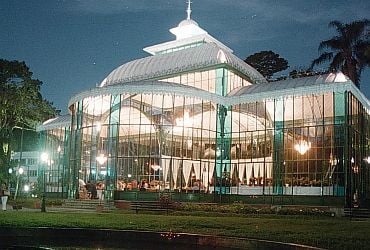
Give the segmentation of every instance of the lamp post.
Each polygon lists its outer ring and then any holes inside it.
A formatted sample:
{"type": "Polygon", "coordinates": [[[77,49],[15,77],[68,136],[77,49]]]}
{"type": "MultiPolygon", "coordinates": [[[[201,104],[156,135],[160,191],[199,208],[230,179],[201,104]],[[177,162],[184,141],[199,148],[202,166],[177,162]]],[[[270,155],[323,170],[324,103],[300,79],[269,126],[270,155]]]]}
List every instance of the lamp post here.
{"type": "Polygon", "coordinates": [[[24,173],[24,169],[21,167],[19,167],[17,173],[18,173],[17,176],[16,188],[14,198],[14,200],[16,200],[18,192],[19,186],[19,182],[20,176],[24,173]]]}
{"type": "Polygon", "coordinates": [[[8,171],[8,185],[10,189],[10,182],[11,174],[13,173],[13,169],[11,168],[9,168],[8,171]]]}
{"type": "MultiPolygon", "coordinates": [[[[13,126],[12,128],[12,132],[15,129],[17,129],[21,130],[20,147],[20,151],[18,163],[18,170],[20,170],[22,162],[23,152],[23,148],[24,134],[24,130],[31,131],[37,131],[33,128],[32,128],[23,127],[28,125],[26,124],[25,124],[22,126],[13,126]]],[[[27,177],[27,181],[29,184],[29,166],[27,166],[27,173],[26,171],[27,177]]],[[[17,182],[16,192],[17,193],[18,184],[17,182]]],[[[23,173],[23,168],[22,170],[22,175],[23,173]]],[[[15,196],[16,198],[16,193],[15,196]]]]}
{"type": "Polygon", "coordinates": [[[45,174],[46,166],[49,160],[49,157],[47,153],[45,152],[44,151],[41,155],[41,161],[43,164],[43,191],[41,205],[41,212],[46,212],[46,193],[46,185],[45,174]]]}
{"type": "Polygon", "coordinates": [[[18,209],[17,200],[16,202],[19,186],[20,176],[24,173],[24,169],[21,167],[18,168],[16,179],[17,178],[16,182],[16,186],[14,198],[15,205],[14,207],[17,211],[18,209]]]}

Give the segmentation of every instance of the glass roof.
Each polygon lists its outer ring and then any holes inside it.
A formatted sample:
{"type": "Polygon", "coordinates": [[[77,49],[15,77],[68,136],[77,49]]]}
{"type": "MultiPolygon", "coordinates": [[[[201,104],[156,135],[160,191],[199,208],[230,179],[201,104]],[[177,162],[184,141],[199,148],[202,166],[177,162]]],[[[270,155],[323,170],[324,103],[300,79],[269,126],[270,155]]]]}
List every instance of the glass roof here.
{"type": "Polygon", "coordinates": [[[231,53],[223,50],[217,45],[213,43],[204,43],[206,44],[184,50],[180,50],[172,53],[160,54],[132,61],[122,65],[113,71],[102,81],[101,86],[115,85],[135,81],[154,79],[170,75],[177,74],[188,71],[198,70],[203,68],[226,64],[246,75],[253,83],[266,82],[263,76],[253,68],[231,53]]]}
{"type": "Polygon", "coordinates": [[[64,115],[53,118],[46,121],[41,125],[36,128],[37,131],[49,130],[51,129],[63,127],[69,127],[71,124],[71,117],[68,113],[68,115],[64,115]]]}
{"type": "Polygon", "coordinates": [[[247,94],[257,94],[263,92],[276,91],[286,89],[292,89],[296,88],[305,87],[327,83],[334,83],[347,82],[349,79],[342,73],[332,73],[328,74],[320,75],[308,77],[304,77],[293,79],[289,79],[280,81],[272,82],[261,84],[256,84],[247,86],[236,90],[229,93],[229,96],[239,96],[247,94]]]}

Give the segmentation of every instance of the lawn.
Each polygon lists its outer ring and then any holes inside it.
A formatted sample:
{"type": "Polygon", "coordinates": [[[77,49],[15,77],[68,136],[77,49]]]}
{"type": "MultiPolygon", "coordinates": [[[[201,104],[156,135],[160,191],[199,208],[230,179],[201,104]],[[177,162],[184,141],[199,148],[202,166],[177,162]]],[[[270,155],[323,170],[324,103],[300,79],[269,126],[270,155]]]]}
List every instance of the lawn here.
{"type": "Polygon", "coordinates": [[[44,213],[31,211],[9,211],[0,213],[0,226],[23,227],[62,227],[95,228],[130,230],[161,231],[165,232],[172,231],[248,238],[263,239],[302,244],[331,249],[370,249],[370,220],[352,220],[344,218],[322,216],[264,215],[251,215],[192,213],[173,213],[169,215],[159,214],[135,214],[131,212],[117,211],[106,213],[87,213],[53,212],[44,213]]]}

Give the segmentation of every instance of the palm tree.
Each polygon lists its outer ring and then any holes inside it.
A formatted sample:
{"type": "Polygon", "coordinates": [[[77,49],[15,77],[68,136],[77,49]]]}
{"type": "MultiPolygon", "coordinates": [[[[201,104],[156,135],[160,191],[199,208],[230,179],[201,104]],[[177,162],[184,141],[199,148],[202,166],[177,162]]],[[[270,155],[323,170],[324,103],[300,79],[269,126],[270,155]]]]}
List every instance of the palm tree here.
{"type": "Polygon", "coordinates": [[[329,67],[329,71],[341,70],[346,75],[359,87],[360,85],[360,79],[361,73],[366,66],[369,66],[370,62],[369,57],[370,59],[369,51],[370,47],[369,32],[367,29],[369,22],[368,18],[360,21],[355,21],[348,24],[344,24],[338,21],[333,21],[329,23],[329,27],[333,27],[337,29],[338,35],[328,40],[322,41],[319,46],[319,51],[321,54],[317,59],[313,60],[310,68],[328,61],[330,62],[329,67]]]}

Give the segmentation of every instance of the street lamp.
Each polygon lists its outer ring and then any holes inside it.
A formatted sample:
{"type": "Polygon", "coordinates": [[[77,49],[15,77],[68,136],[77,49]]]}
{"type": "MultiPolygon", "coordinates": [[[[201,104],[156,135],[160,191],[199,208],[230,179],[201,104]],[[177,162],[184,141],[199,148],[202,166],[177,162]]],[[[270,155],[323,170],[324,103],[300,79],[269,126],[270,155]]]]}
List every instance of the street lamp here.
{"type": "MultiPolygon", "coordinates": [[[[14,198],[15,205],[15,209],[19,210],[18,209],[18,207],[16,201],[19,187],[19,183],[20,177],[24,172],[24,169],[21,167],[19,167],[17,172],[17,176],[16,187],[14,198]]],[[[10,174],[10,171],[9,172],[10,174]]]]}
{"type": "Polygon", "coordinates": [[[46,212],[46,202],[45,198],[46,194],[46,183],[45,176],[46,164],[48,163],[49,159],[49,157],[47,153],[45,152],[43,152],[40,157],[42,162],[44,163],[43,172],[43,192],[41,206],[41,212],[46,212]]]}

